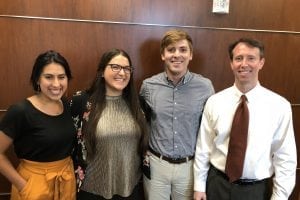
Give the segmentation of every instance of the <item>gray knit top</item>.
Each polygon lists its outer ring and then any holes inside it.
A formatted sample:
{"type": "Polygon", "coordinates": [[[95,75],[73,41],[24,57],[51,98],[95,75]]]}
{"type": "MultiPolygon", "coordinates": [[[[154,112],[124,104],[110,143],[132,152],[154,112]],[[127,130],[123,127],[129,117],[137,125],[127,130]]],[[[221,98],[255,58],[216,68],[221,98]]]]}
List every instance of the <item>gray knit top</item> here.
{"type": "Polygon", "coordinates": [[[141,178],[141,159],[138,151],[140,138],[141,137],[140,128],[134,120],[126,103],[121,96],[117,97],[107,97],[107,105],[102,114],[98,123],[96,137],[96,155],[88,164],[84,181],[81,189],[85,191],[90,192],[108,199],[112,198],[115,194],[125,197],[129,196],[141,178]]]}

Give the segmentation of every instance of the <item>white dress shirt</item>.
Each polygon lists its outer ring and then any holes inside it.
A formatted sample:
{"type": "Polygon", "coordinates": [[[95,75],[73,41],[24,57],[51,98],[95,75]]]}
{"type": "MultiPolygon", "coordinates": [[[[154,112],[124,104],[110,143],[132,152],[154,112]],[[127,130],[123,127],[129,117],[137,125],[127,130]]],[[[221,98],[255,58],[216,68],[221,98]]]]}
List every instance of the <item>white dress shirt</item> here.
{"type": "MultiPolygon", "coordinates": [[[[286,99],[258,84],[257,86],[245,94],[248,100],[247,104],[249,111],[249,124],[247,145],[242,178],[249,179],[257,179],[259,180],[270,177],[274,174],[272,199],[287,199],[291,193],[295,184],[297,159],[291,108],[290,104],[286,99]]],[[[194,167],[194,190],[204,192],[206,188],[206,181],[210,163],[219,170],[225,172],[225,167],[228,148],[229,138],[233,117],[240,100],[242,94],[234,85],[210,97],[205,106],[203,114],[197,142],[194,167]]]]}

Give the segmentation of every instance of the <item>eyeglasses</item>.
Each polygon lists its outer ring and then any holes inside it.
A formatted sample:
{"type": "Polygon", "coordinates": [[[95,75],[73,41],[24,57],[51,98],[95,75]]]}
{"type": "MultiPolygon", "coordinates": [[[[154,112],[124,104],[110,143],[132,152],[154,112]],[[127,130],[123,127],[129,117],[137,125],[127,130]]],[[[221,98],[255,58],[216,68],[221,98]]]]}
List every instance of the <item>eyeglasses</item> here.
{"type": "Polygon", "coordinates": [[[113,72],[120,72],[122,68],[123,70],[126,74],[129,74],[133,72],[133,67],[129,66],[123,66],[116,64],[108,64],[111,68],[113,72]]]}

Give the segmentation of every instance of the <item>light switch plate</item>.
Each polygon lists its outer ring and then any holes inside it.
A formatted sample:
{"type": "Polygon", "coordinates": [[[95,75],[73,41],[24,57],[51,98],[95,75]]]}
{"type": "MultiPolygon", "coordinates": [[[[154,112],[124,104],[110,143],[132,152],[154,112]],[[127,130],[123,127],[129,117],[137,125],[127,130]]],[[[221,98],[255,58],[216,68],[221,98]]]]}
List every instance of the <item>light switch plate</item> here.
{"type": "Polygon", "coordinates": [[[229,6],[230,0],[213,0],[213,7],[212,11],[213,13],[228,14],[229,12],[229,6]]]}

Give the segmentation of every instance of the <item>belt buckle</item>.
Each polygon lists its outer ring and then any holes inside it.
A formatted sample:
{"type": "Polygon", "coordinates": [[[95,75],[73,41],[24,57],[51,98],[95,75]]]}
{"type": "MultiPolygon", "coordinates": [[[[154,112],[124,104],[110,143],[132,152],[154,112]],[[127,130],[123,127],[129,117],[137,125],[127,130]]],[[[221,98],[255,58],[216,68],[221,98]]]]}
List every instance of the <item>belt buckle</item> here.
{"type": "Polygon", "coordinates": [[[239,179],[235,181],[234,180],[233,184],[240,185],[253,185],[257,183],[257,180],[255,179],[239,179]]]}
{"type": "Polygon", "coordinates": [[[182,158],[171,158],[169,159],[175,162],[178,162],[182,160],[182,158]]]}
{"type": "Polygon", "coordinates": [[[174,164],[178,163],[181,163],[182,162],[182,158],[167,158],[167,162],[168,161],[171,163],[176,163],[174,164]]]}
{"type": "Polygon", "coordinates": [[[189,157],[185,157],[183,158],[170,158],[170,160],[171,162],[180,164],[181,163],[188,162],[190,160],[189,157]]]}

